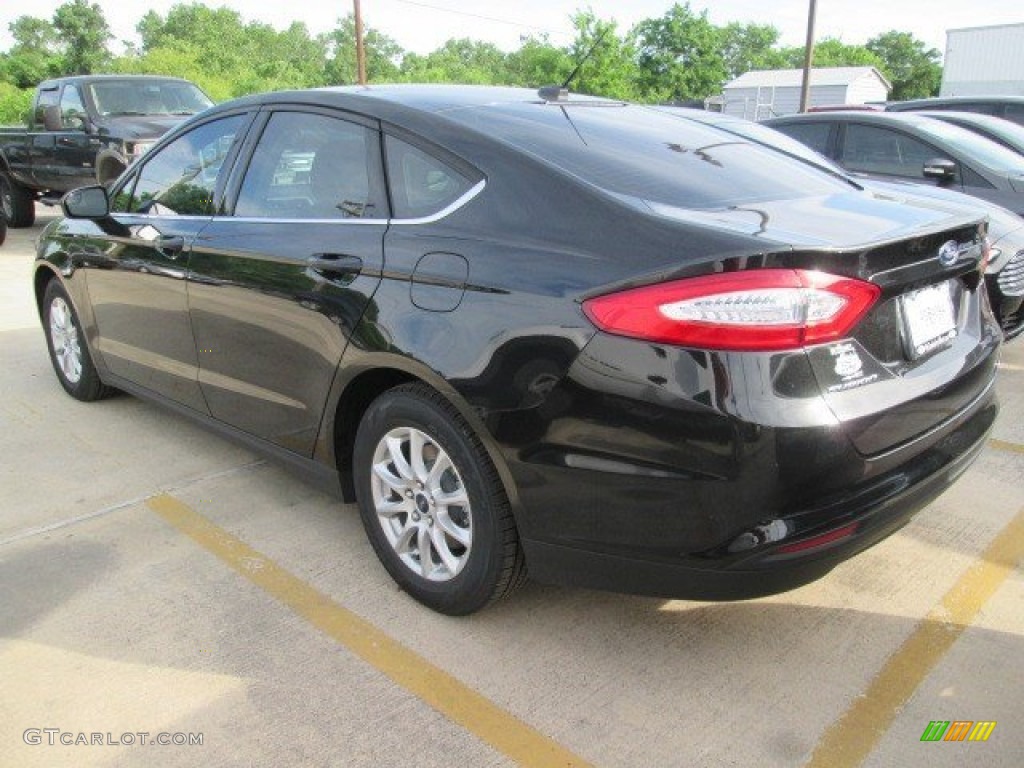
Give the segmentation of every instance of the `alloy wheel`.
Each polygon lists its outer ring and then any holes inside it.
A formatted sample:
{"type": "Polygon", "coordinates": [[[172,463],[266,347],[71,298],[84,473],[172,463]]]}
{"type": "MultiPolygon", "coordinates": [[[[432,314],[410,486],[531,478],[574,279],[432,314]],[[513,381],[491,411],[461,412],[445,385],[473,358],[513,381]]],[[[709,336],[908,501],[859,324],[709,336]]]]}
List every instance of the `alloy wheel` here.
{"type": "Polygon", "coordinates": [[[378,441],[373,455],[371,485],[373,502],[378,520],[389,543],[404,565],[417,575],[430,581],[443,582],[455,578],[463,569],[469,558],[473,537],[471,508],[467,492],[458,470],[448,454],[430,435],[411,427],[400,427],[391,430],[378,441]]]}

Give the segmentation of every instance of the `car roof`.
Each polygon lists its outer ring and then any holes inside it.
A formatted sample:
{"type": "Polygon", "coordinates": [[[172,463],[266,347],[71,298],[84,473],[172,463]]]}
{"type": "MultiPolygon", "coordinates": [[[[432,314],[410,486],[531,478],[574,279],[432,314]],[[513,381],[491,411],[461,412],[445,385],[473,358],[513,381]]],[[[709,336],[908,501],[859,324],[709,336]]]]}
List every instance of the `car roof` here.
{"type": "Polygon", "coordinates": [[[933,119],[917,113],[897,113],[863,110],[851,110],[847,111],[832,111],[796,114],[766,119],[761,121],[766,124],[781,124],[789,122],[826,122],[845,121],[872,122],[881,124],[904,125],[918,125],[933,119]]]}
{"type": "Polygon", "coordinates": [[[191,83],[191,81],[178,77],[159,75],[78,75],[65,77],[53,78],[43,81],[37,87],[43,90],[55,88],[61,84],[67,83],[76,84],[84,84],[102,82],[140,81],[145,82],[172,82],[191,83]]]}
{"type": "Polygon", "coordinates": [[[915,112],[915,114],[936,119],[950,121],[960,121],[975,124],[982,126],[988,125],[993,126],[997,126],[1011,122],[991,114],[974,112],[951,110],[921,110],[915,112]]]}
{"type": "Polygon", "coordinates": [[[925,98],[888,103],[886,109],[890,111],[917,110],[926,109],[930,106],[951,105],[971,103],[1008,104],[1024,104],[1024,96],[992,95],[978,95],[974,96],[958,96],[925,98]]]}

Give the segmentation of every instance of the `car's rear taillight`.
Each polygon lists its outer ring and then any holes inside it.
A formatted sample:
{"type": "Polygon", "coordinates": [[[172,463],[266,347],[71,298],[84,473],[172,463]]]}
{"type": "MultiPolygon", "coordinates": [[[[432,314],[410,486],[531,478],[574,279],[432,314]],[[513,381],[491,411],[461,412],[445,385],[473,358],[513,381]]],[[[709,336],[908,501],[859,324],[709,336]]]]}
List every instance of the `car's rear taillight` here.
{"type": "Polygon", "coordinates": [[[787,269],[761,269],[696,277],[632,289],[591,298],[583,302],[583,309],[592,322],[605,332],[661,343],[707,349],[765,351],[793,349],[843,338],[879,298],[880,288],[868,282],[811,271],[787,269]]]}

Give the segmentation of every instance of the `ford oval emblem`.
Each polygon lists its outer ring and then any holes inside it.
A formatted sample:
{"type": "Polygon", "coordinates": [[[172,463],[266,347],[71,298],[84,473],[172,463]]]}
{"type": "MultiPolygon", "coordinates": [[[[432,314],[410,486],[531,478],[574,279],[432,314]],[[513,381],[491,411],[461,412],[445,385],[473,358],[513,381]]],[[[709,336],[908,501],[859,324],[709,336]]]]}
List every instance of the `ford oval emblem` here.
{"type": "Polygon", "coordinates": [[[941,265],[947,267],[951,266],[956,263],[959,257],[959,246],[957,242],[953,240],[949,240],[941,245],[938,252],[938,259],[941,265]]]}

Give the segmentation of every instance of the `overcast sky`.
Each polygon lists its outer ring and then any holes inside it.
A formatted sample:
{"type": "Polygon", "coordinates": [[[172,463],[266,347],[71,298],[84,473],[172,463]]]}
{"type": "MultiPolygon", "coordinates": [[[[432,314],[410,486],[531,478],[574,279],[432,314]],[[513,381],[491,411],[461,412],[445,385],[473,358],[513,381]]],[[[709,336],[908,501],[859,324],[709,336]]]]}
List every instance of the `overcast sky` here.
{"type": "MultiPolygon", "coordinates": [[[[590,6],[601,19],[614,18],[623,31],[639,20],[663,15],[674,3],[663,0],[362,0],[364,22],[392,37],[407,50],[423,53],[433,50],[452,37],[466,37],[493,42],[505,50],[515,49],[522,34],[548,32],[553,43],[562,44],[573,39],[569,17],[576,9],[590,6]]],[[[891,29],[908,31],[944,53],[946,29],[1024,22],[1024,3],[1020,0],[988,0],[969,2],[962,0],[818,0],[816,38],[837,37],[848,44],[862,44],[873,36],[891,29]]],[[[711,21],[720,25],[733,21],[772,24],[780,30],[783,45],[802,45],[806,34],[808,0],[693,0],[689,5],[697,12],[707,7],[711,21]]],[[[239,12],[246,21],[260,20],[282,29],[294,21],[303,21],[314,34],[330,30],[339,18],[352,11],[352,0],[302,0],[292,3],[263,0],[207,0],[206,4],[214,7],[227,6],[239,12]]],[[[137,38],[134,25],[149,8],[163,15],[181,0],[93,0],[100,5],[117,41],[137,38]]],[[[4,0],[0,13],[0,51],[11,46],[8,24],[22,14],[50,19],[63,0],[34,0],[30,3],[4,0]]],[[[121,46],[115,42],[111,47],[118,53],[121,46]]]]}

